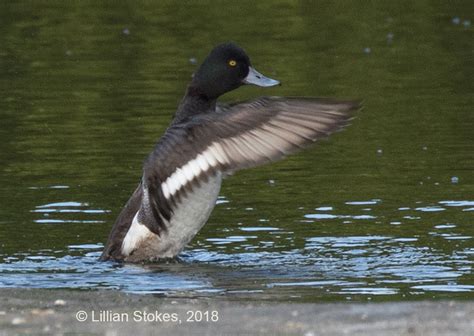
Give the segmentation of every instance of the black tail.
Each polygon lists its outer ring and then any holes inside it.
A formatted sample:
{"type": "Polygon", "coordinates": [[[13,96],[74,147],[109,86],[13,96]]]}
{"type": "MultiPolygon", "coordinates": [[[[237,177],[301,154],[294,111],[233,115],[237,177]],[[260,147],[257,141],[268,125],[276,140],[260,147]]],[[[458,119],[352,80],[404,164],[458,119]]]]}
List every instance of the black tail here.
{"type": "Polygon", "coordinates": [[[124,258],[121,249],[123,241],[129,229],[134,217],[138,210],[139,210],[142,198],[142,187],[140,183],[120,213],[115,222],[110,233],[102,254],[99,259],[100,261],[115,260],[123,260],[124,258]]]}

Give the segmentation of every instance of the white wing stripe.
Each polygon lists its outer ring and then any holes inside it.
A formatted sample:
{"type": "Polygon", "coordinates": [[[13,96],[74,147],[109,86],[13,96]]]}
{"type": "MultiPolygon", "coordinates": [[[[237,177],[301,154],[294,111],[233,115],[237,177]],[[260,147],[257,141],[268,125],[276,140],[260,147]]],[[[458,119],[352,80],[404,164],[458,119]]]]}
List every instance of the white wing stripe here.
{"type": "Polygon", "coordinates": [[[175,174],[173,174],[164,182],[167,183],[169,190],[170,194],[173,195],[179,188],[180,187],[178,179],[175,176],[175,174]]]}
{"type": "Polygon", "coordinates": [[[218,162],[223,163],[227,162],[227,158],[225,153],[220,144],[214,143],[206,149],[203,153],[199,154],[192,160],[187,163],[183,166],[176,169],[176,171],[161,184],[162,191],[165,198],[169,199],[173,196],[184,186],[196,178],[203,172],[207,172],[209,169],[217,166],[218,162]]]}
{"type": "Polygon", "coordinates": [[[185,165],[183,166],[182,171],[184,174],[188,182],[193,180],[194,177],[199,175],[200,173],[200,169],[196,161],[196,159],[190,161],[185,165]]]}
{"type": "Polygon", "coordinates": [[[182,170],[182,168],[178,168],[176,172],[174,173],[175,175],[176,173],[179,184],[179,189],[187,183],[187,179],[182,170]]]}
{"type": "Polygon", "coordinates": [[[168,183],[165,181],[161,186],[163,193],[165,197],[165,198],[169,199],[171,194],[170,193],[169,186],[168,188],[168,183]]]}
{"type": "Polygon", "coordinates": [[[200,167],[201,171],[205,172],[207,171],[209,167],[209,163],[208,162],[203,154],[199,154],[196,159],[194,159],[198,165],[200,167]]]}
{"type": "Polygon", "coordinates": [[[287,112],[280,113],[265,124],[233,137],[213,142],[202,152],[182,166],[177,168],[161,185],[163,194],[166,199],[170,199],[182,188],[202,174],[214,169],[220,165],[237,164],[243,164],[252,162],[256,163],[262,160],[269,160],[276,155],[287,154],[294,146],[299,147],[309,140],[316,138],[318,134],[323,133],[338,120],[332,116],[340,114],[335,111],[330,111],[325,115],[311,115],[303,109],[299,114],[287,112]]]}

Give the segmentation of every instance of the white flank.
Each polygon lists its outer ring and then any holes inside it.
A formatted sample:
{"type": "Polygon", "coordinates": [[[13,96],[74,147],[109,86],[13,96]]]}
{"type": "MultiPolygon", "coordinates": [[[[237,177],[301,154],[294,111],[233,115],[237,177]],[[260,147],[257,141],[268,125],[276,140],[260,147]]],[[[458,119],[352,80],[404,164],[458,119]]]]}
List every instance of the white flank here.
{"type": "Polygon", "coordinates": [[[170,258],[178,255],[193,238],[206,222],[216,202],[220,188],[222,176],[218,171],[215,175],[209,177],[208,181],[202,183],[184,196],[182,204],[175,208],[169,221],[162,219],[167,229],[162,231],[159,236],[149,232],[142,233],[140,226],[145,227],[134,220],[123,246],[122,252],[125,256],[125,261],[136,262],[147,260],[155,260],[158,258],[170,258]],[[135,232],[136,241],[140,242],[133,250],[133,245],[132,232],[135,232]],[[135,224],[139,225],[137,230],[135,224]]]}
{"type": "Polygon", "coordinates": [[[149,237],[153,234],[147,227],[139,222],[137,217],[138,215],[138,211],[134,217],[131,225],[122,243],[122,253],[126,256],[130,255],[132,251],[138,248],[140,243],[149,237]]]}

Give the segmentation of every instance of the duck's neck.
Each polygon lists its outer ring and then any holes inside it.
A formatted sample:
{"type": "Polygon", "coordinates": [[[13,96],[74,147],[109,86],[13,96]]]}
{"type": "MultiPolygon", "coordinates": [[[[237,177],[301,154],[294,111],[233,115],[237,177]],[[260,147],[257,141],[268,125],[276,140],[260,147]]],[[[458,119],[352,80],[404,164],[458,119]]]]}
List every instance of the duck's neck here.
{"type": "Polygon", "coordinates": [[[195,87],[192,84],[187,88],[186,93],[181,102],[178,108],[172,123],[175,124],[185,120],[195,115],[206,113],[214,112],[216,107],[216,99],[211,99],[206,96],[202,91],[195,87]]]}

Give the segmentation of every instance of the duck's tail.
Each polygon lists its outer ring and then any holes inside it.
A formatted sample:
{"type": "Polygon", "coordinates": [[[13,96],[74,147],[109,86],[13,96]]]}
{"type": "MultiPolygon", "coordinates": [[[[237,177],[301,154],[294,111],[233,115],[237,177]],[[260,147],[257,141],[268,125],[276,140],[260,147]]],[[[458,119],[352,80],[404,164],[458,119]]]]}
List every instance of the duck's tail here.
{"type": "Polygon", "coordinates": [[[125,256],[122,253],[122,247],[123,241],[129,229],[133,219],[138,210],[139,210],[142,198],[142,188],[140,183],[120,213],[110,233],[102,254],[99,259],[100,261],[115,260],[119,261],[124,259],[125,256]]]}

